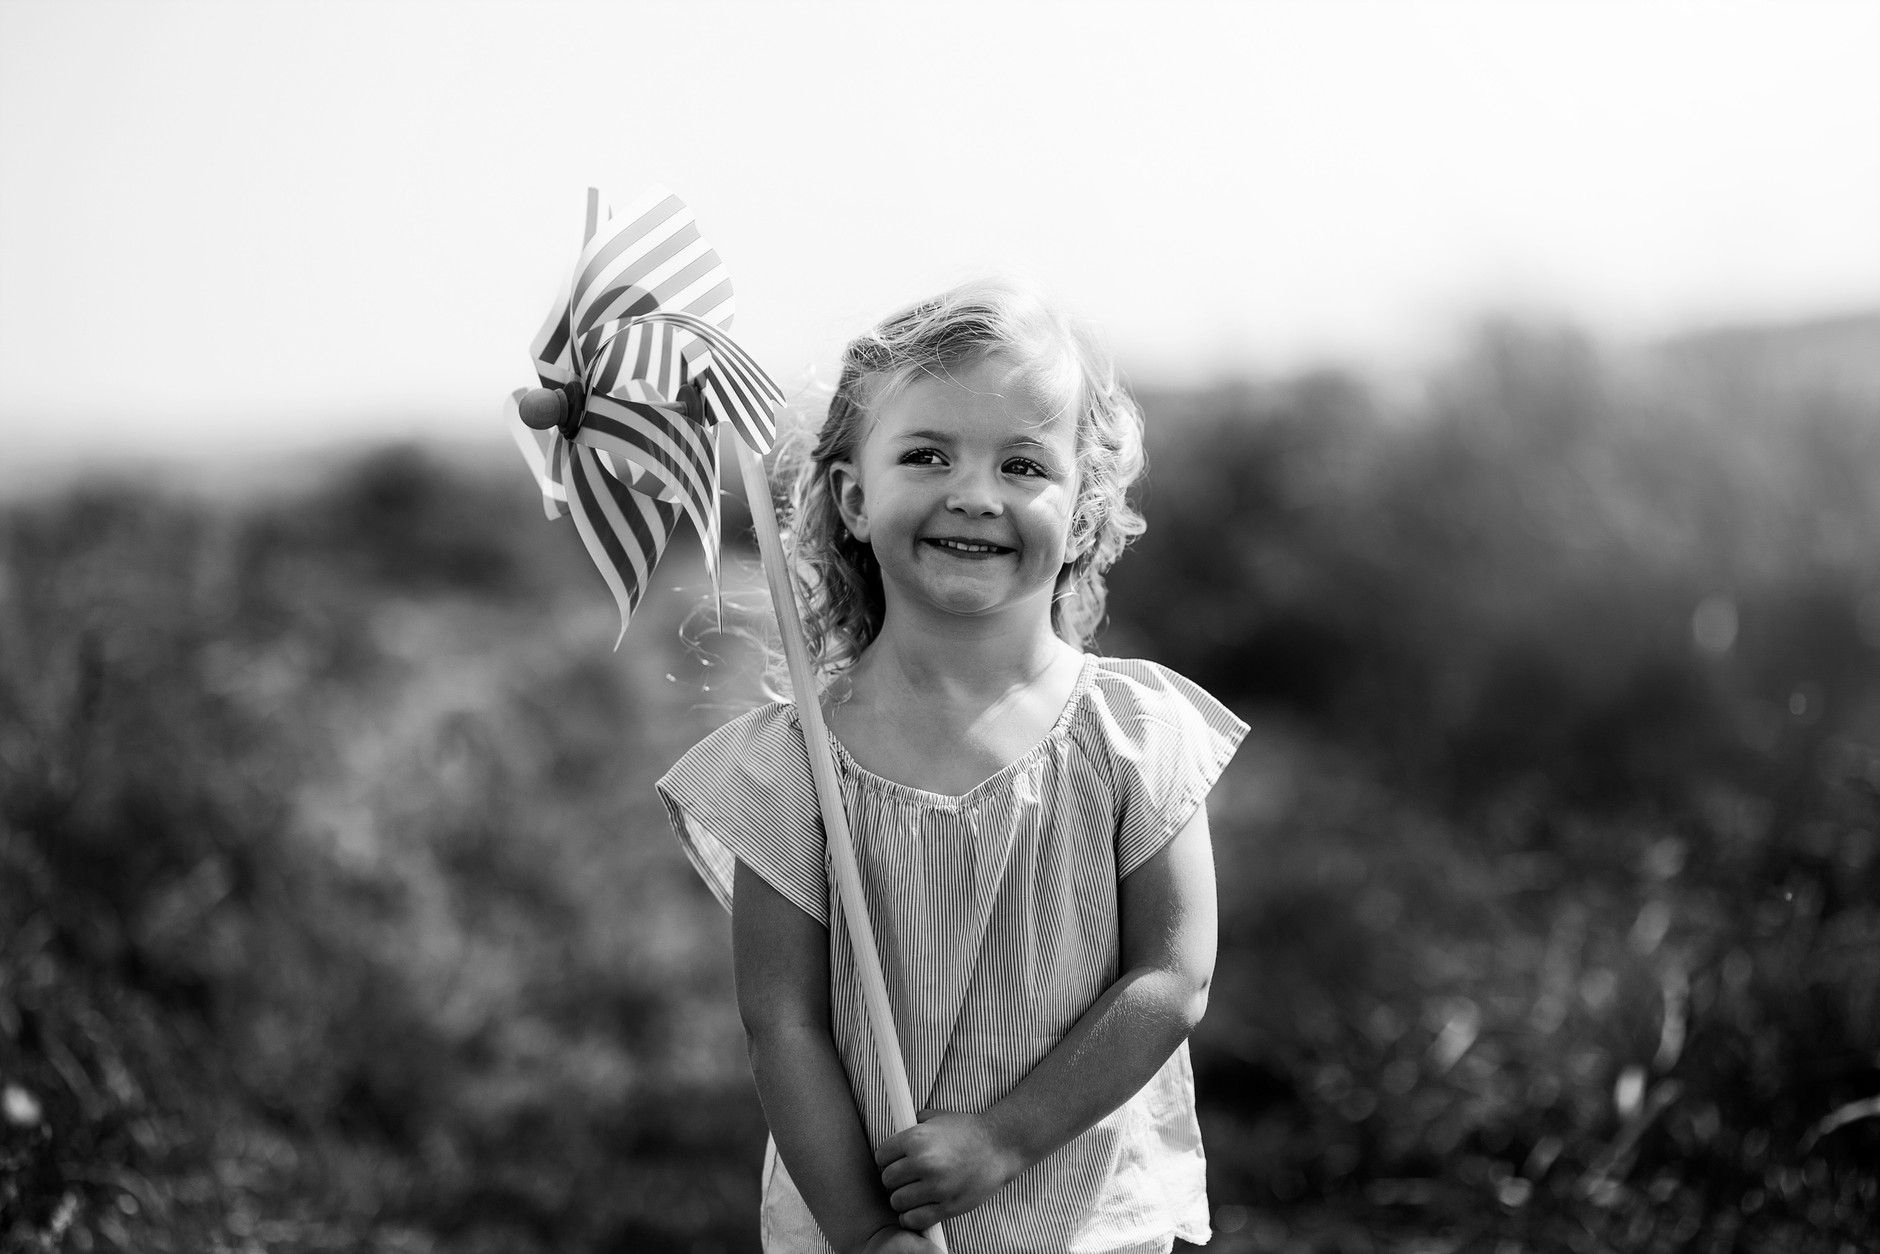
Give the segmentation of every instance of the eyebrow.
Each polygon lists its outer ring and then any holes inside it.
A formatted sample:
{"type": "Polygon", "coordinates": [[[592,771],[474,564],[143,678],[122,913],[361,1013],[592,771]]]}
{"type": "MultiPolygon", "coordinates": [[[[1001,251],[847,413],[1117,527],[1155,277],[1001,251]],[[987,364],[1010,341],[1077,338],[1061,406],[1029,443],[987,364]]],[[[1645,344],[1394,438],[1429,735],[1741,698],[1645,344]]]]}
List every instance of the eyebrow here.
{"type": "MultiPolygon", "coordinates": [[[[944,444],[955,442],[956,436],[952,433],[931,429],[921,429],[900,433],[896,438],[911,442],[926,442],[944,444]]],[[[1050,451],[1050,446],[1043,441],[1027,435],[1020,435],[1007,443],[1006,447],[1025,447],[1050,451]]]]}

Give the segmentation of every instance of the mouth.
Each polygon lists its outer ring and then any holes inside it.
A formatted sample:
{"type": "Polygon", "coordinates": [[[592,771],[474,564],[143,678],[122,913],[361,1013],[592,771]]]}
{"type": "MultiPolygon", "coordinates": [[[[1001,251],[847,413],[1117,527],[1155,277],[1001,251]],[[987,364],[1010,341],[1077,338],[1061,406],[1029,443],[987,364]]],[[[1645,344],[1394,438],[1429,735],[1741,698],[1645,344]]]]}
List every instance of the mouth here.
{"type": "Polygon", "coordinates": [[[923,543],[952,555],[964,557],[992,557],[1013,553],[1014,549],[991,542],[953,538],[929,538],[923,543]]]}

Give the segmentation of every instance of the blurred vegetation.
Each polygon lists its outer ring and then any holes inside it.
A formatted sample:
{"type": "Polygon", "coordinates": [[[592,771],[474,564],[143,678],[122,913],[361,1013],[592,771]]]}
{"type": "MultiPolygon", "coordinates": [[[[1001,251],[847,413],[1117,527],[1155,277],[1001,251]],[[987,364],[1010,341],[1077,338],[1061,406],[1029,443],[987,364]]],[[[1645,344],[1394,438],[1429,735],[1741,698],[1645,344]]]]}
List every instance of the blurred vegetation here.
{"type": "MultiPolygon", "coordinates": [[[[1873,393],[1782,372],[1731,340],[1615,358],[1566,329],[1490,324],[1417,394],[1383,394],[1339,373],[1145,399],[1152,423],[1151,531],[1116,571],[1107,650],[1165,660],[1228,699],[1256,728],[1214,799],[1224,940],[1212,1007],[1195,1045],[1219,1251],[1850,1250],[1874,1248],[1880,1191],[1880,515],[1880,407],[1873,393]]],[[[16,1250],[751,1251],[763,1130],[730,997],[728,925],[672,841],[650,782],[689,744],[755,698],[755,663],[727,637],[694,648],[701,578],[682,540],[619,654],[610,604],[567,525],[544,522],[520,467],[473,472],[400,448],[365,457],[308,491],[237,504],[99,482],[0,512],[0,1241],[16,1250]]]]}

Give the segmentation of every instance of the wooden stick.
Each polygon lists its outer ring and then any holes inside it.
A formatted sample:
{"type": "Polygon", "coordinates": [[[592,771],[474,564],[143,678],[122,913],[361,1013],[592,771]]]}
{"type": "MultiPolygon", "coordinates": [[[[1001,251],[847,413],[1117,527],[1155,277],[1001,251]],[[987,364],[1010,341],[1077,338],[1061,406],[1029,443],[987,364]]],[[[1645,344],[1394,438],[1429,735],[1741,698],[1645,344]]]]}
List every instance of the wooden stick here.
{"type": "MultiPolygon", "coordinates": [[[[792,585],[784,559],[768,480],[759,455],[734,434],[730,440],[735,446],[757,536],[766,579],[779,624],[792,689],[806,743],[844,915],[852,941],[865,1003],[888,1093],[892,1123],[897,1133],[915,1125],[917,1120],[886,983],[866,903],[855,852],[792,585]]],[[[923,1234],[943,1251],[948,1248],[938,1223],[923,1234]]]]}

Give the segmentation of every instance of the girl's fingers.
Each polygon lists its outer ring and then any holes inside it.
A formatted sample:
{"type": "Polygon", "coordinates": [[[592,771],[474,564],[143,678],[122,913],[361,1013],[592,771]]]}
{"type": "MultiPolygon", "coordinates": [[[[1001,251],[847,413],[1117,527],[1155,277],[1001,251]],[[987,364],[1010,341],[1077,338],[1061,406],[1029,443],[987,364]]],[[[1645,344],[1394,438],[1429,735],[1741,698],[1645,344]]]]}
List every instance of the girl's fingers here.
{"type": "Polygon", "coordinates": [[[867,1248],[871,1254],[937,1254],[936,1248],[916,1231],[904,1228],[888,1237],[872,1239],[867,1248]]]}
{"type": "Polygon", "coordinates": [[[890,1206],[905,1220],[910,1212],[929,1207],[938,1200],[931,1185],[920,1183],[916,1183],[894,1189],[889,1196],[890,1206]]]}
{"type": "Polygon", "coordinates": [[[891,1190],[903,1185],[908,1184],[919,1178],[919,1170],[909,1158],[901,1158],[891,1163],[881,1171],[880,1177],[884,1186],[891,1190]]]}
{"type": "Polygon", "coordinates": [[[945,1216],[941,1208],[930,1204],[902,1214],[901,1221],[904,1227],[912,1231],[923,1232],[943,1220],[945,1216]]]}

